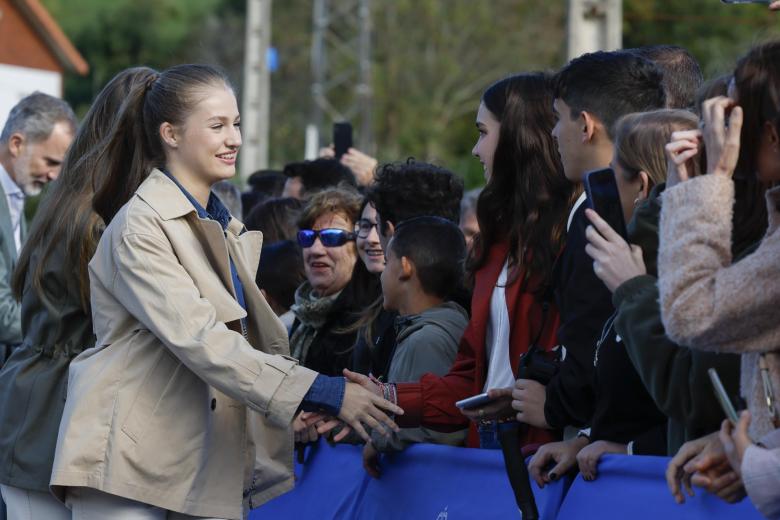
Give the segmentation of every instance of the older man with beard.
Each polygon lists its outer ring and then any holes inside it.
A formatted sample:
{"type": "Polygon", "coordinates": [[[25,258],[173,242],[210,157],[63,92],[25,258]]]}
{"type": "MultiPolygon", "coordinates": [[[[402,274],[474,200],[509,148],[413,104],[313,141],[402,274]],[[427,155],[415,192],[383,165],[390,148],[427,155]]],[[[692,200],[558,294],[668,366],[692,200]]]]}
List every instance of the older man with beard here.
{"type": "Polygon", "coordinates": [[[20,313],[20,303],[15,300],[11,291],[11,277],[26,234],[26,225],[24,215],[24,204],[26,197],[38,195],[46,183],[57,178],[66,152],[72,141],[76,127],[76,118],[71,108],[65,101],[42,93],[36,92],[24,98],[11,110],[0,135],[0,367],[5,362],[12,348],[22,340],[20,313]]]}

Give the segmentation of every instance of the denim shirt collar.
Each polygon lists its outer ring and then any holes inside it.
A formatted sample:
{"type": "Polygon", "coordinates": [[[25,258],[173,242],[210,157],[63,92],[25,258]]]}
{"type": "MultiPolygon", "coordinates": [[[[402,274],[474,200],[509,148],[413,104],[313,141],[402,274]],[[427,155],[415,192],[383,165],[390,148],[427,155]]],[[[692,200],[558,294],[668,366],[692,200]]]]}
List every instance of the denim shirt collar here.
{"type": "Polygon", "coordinates": [[[179,188],[195,209],[198,215],[202,219],[210,219],[218,222],[224,230],[227,230],[231,217],[229,211],[214,193],[210,193],[206,209],[179,183],[179,181],[171,174],[166,170],[162,170],[179,188]]]}

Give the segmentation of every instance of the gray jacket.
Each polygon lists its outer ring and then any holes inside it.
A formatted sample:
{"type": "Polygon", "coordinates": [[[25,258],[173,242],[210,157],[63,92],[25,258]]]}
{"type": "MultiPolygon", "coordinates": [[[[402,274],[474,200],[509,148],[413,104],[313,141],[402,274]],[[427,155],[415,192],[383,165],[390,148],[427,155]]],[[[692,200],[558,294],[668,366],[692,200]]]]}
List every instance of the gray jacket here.
{"type": "MultiPolygon", "coordinates": [[[[21,304],[14,299],[11,290],[11,279],[17,260],[17,254],[13,229],[11,225],[11,216],[5,191],[0,184],[0,366],[2,366],[10,354],[11,348],[22,341],[21,322],[21,304]]],[[[22,216],[21,225],[21,234],[23,242],[26,236],[25,220],[22,216]]]]}
{"type": "Polygon", "coordinates": [[[43,267],[39,290],[33,287],[30,274],[40,267],[40,258],[47,244],[39,244],[33,252],[28,275],[25,280],[21,305],[22,327],[24,334],[23,342],[15,347],[0,370],[0,483],[28,490],[48,492],[58,431],[65,401],[69,363],[82,351],[95,345],[91,315],[81,305],[78,278],[65,261],[67,243],[60,239],[43,267]]]}
{"type": "MultiPolygon", "coordinates": [[[[393,355],[387,379],[392,382],[417,382],[425,373],[433,373],[441,377],[448,372],[455,359],[461,337],[468,323],[468,314],[462,307],[453,302],[446,302],[417,315],[396,317],[397,346],[393,355]]],[[[377,432],[373,433],[372,440],[379,451],[399,451],[409,444],[416,443],[430,443],[454,445],[462,445],[466,437],[467,429],[449,433],[438,432],[425,428],[407,428],[386,438],[377,432]]]]}
{"type": "Polygon", "coordinates": [[[747,493],[751,501],[764,516],[771,519],[780,518],[780,495],[777,490],[780,485],[780,429],[776,429],[766,435],[761,439],[759,444],[751,444],[744,453],[741,468],[742,479],[747,493]]]}

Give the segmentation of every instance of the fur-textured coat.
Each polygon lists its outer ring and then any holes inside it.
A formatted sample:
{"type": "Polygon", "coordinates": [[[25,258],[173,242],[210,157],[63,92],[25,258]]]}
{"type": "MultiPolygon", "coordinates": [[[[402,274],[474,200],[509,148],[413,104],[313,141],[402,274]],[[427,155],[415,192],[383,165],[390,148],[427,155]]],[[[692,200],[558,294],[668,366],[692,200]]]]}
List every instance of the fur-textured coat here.
{"type": "Polygon", "coordinates": [[[705,175],[666,190],[663,197],[659,258],[659,285],[664,325],[669,336],[680,343],[704,350],[742,353],[741,389],[753,417],[751,432],[756,439],[774,429],[765,402],[759,367],[760,353],[766,353],[775,395],[780,398],[780,233],[780,211],[777,206],[780,201],[780,187],[767,192],[769,224],[765,237],[757,251],[732,265],[731,250],[732,209],[734,198],[734,182],[721,176],[705,175]]]}
{"type": "MultiPolygon", "coordinates": [[[[757,441],[767,437],[775,428],[765,397],[759,361],[764,352],[775,398],[780,398],[780,229],[780,187],[767,191],[768,228],[763,241],[755,252],[736,263],[732,263],[731,252],[732,210],[734,199],[734,186],[731,179],[716,175],[704,175],[668,189],[664,192],[661,219],[659,262],[659,288],[663,319],[668,335],[679,343],[700,349],[742,354],[741,390],[752,416],[750,431],[751,438],[757,441]]],[[[763,490],[768,481],[752,473],[759,470],[749,463],[743,463],[743,480],[749,495],[759,509],[766,505],[763,490]]],[[[780,493],[776,490],[770,494],[776,501],[780,493]]]]}

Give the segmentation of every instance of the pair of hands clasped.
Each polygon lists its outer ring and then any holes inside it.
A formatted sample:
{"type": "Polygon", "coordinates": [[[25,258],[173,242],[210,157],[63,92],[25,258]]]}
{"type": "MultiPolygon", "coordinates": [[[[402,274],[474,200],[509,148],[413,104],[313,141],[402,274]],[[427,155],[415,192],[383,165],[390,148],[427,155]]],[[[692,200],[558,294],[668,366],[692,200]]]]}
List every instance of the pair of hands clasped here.
{"type": "Polygon", "coordinates": [[[724,421],[720,431],[685,443],[668,465],[666,475],[667,484],[676,501],[683,504],[686,495],[694,497],[693,486],[700,487],[730,503],[737,502],[745,496],[745,491],[741,476],[741,466],[745,451],[752,443],[748,435],[750,415],[746,410],[741,415],[735,428],[728,420],[724,421]]]}
{"type": "Polygon", "coordinates": [[[343,440],[351,431],[355,431],[366,443],[371,443],[371,438],[364,426],[388,434],[392,431],[396,432],[400,429],[394,421],[388,414],[403,415],[403,410],[394,403],[386,400],[381,396],[381,391],[368,378],[345,369],[344,374],[347,379],[344,396],[341,408],[337,417],[331,417],[318,413],[301,413],[295,418],[293,426],[296,442],[313,442],[317,440],[318,435],[324,435],[339,426],[343,426],[333,439],[337,442],[343,440]]]}
{"type": "MultiPolygon", "coordinates": [[[[518,421],[538,427],[548,428],[544,415],[545,387],[536,381],[520,379],[516,382],[514,387],[489,390],[488,394],[493,401],[483,407],[461,411],[465,416],[474,421],[503,419],[516,417],[518,421]]],[[[345,370],[344,375],[350,383],[357,385],[368,391],[378,398],[384,393],[378,384],[370,378],[364,375],[345,370]]],[[[380,474],[378,452],[371,442],[367,442],[363,450],[363,465],[366,471],[374,478],[378,478],[380,474]]],[[[319,431],[323,433],[333,428],[335,424],[331,421],[323,424],[319,431]]],[[[334,440],[340,440],[343,430],[334,440]]]]}

